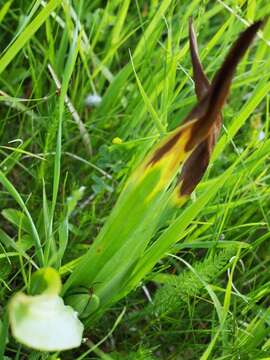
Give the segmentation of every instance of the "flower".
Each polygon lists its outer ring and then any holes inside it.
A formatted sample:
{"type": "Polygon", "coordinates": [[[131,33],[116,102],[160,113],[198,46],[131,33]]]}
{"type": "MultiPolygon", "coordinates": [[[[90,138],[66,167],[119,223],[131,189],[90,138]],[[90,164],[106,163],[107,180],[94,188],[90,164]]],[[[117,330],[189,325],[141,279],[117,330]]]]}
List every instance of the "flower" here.
{"type": "Polygon", "coordinates": [[[82,339],[83,329],[83,325],[78,318],[77,312],[70,306],[66,306],[59,295],[61,288],[61,280],[57,271],[52,268],[44,268],[37,271],[32,277],[31,282],[32,292],[35,295],[27,295],[22,292],[17,293],[11,298],[8,309],[9,313],[9,319],[12,333],[16,340],[29,347],[37,350],[48,351],[58,351],[70,349],[80,346],[82,339]]]}
{"type": "Polygon", "coordinates": [[[17,293],[12,299],[9,306],[9,315],[12,333],[15,338],[20,342],[34,349],[46,351],[59,351],[74,348],[80,346],[82,339],[83,325],[78,318],[77,313],[69,306],[64,305],[62,298],[57,295],[46,295],[28,296],[23,293],[17,293]]]}
{"type": "Polygon", "coordinates": [[[98,107],[100,104],[102,100],[102,98],[97,94],[90,94],[86,96],[85,102],[86,106],[91,107],[98,107]]]}
{"type": "Polygon", "coordinates": [[[123,140],[121,138],[117,137],[115,137],[112,141],[113,144],[122,144],[123,142],[123,140]]]}

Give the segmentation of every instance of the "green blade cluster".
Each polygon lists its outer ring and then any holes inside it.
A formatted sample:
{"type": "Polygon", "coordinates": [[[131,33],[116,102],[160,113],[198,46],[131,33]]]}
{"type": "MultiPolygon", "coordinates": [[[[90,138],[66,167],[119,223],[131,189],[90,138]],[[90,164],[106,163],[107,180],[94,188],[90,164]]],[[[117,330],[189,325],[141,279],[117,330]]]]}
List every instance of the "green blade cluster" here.
{"type": "MultiPolygon", "coordinates": [[[[137,265],[145,256],[146,250],[158,227],[160,218],[168,206],[173,200],[178,204],[184,203],[201,179],[208,165],[222,123],[221,110],[227,98],[231,82],[237,65],[249,47],[256,33],[263,23],[259,21],[250,26],[241,34],[232,47],[224,62],[211,83],[208,80],[202,69],[198,54],[195,32],[191,20],[189,27],[189,35],[195,85],[198,102],[184,120],[184,124],[165,136],[146,157],[129,179],[113,210],[101,232],[65,284],[64,291],[71,287],[82,286],[94,286],[94,290],[100,299],[101,311],[126,293],[137,265]],[[178,182],[173,189],[173,185],[178,175],[178,182]]],[[[140,280],[140,276],[132,283],[132,287],[136,286],[140,280]]],[[[207,202],[207,195],[201,203],[207,202]]],[[[162,257],[167,249],[163,249],[162,257]]]]}

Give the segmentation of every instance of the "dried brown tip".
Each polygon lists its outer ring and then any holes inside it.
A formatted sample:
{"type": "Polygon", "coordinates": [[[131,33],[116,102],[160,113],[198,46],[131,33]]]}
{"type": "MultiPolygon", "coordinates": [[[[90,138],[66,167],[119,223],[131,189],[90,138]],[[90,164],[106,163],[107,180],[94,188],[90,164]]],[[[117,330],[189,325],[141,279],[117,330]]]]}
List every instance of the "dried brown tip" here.
{"type": "Polygon", "coordinates": [[[204,174],[208,166],[210,159],[212,153],[221,129],[222,122],[222,118],[221,114],[219,114],[209,133],[205,139],[195,148],[189,157],[185,162],[182,169],[179,179],[180,189],[179,196],[186,195],[190,195],[200,181],[204,174]]]}
{"type": "Polygon", "coordinates": [[[215,76],[212,83],[211,88],[211,93],[210,97],[209,110],[211,109],[211,117],[215,117],[221,109],[228,95],[230,85],[235,71],[238,64],[246,52],[255,36],[259,28],[262,26],[263,22],[260,20],[255,23],[241,33],[239,37],[230,50],[223,64],[220,69],[215,76]]]}
{"type": "MultiPolygon", "coordinates": [[[[225,101],[228,94],[233,75],[237,65],[250,45],[257,31],[266,21],[257,21],[241,34],[230,50],[222,66],[215,76],[209,91],[206,95],[194,109],[191,113],[191,118],[195,114],[203,114],[193,128],[191,141],[187,144],[188,150],[198,143],[200,138],[206,133],[206,136],[193,151],[184,164],[179,179],[179,196],[187,195],[191,194],[203,176],[208,166],[212,152],[219,134],[222,122],[221,109],[225,101]]],[[[204,76],[198,55],[195,33],[192,24],[191,19],[189,25],[191,51],[193,67],[197,72],[195,76],[200,79],[204,76]]],[[[201,96],[201,88],[195,92],[199,92],[198,96],[201,96]]],[[[200,84],[204,80],[199,80],[200,84]]]]}
{"type": "Polygon", "coordinates": [[[195,90],[198,100],[201,100],[206,94],[210,87],[210,84],[203,70],[200,60],[198,50],[197,39],[193,24],[192,17],[190,17],[189,20],[189,36],[190,50],[193,69],[193,77],[195,85],[195,90]]]}
{"type": "Polygon", "coordinates": [[[255,36],[258,29],[265,23],[261,20],[254,23],[243,32],[242,32],[230,50],[221,67],[215,76],[208,92],[204,98],[200,102],[192,111],[188,118],[197,114],[198,113],[203,113],[204,115],[198,119],[200,120],[194,124],[192,137],[187,145],[186,149],[187,151],[191,150],[194,146],[202,141],[206,137],[222,108],[228,95],[232,79],[237,66],[247,50],[255,36]]]}
{"type": "Polygon", "coordinates": [[[210,158],[211,152],[207,139],[200,143],[192,153],[186,162],[184,163],[179,180],[180,189],[179,194],[180,197],[184,195],[190,195],[200,181],[204,174],[208,166],[210,158]]]}

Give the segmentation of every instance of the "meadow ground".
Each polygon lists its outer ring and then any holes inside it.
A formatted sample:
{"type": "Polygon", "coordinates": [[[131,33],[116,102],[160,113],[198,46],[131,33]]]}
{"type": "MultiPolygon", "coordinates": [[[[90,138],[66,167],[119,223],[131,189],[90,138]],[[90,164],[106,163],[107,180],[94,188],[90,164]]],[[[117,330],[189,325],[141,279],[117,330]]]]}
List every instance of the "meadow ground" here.
{"type": "Polygon", "coordinates": [[[270,13],[270,2],[265,0],[213,0],[86,1],[53,0],[43,1],[1,0],[0,5],[0,201],[1,207],[0,230],[0,359],[93,359],[120,360],[181,359],[185,360],[228,359],[254,360],[270,359],[270,277],[269,273],[270,203],[269,185],[270,21],[264,27],[239,65],[223,113],[224,123],[207,172],[189,200],[181,207],[168,211],[153,206],[148,212],[141,206],[139,197],[133,196],[129,205],[111,216],[110,230],[103,240],[110,248],[111,253],[100,263],[89,253],[86,276],[77,269],[78,259],[86,253],[115,207],[116,201],[130,174],[161,135],[179,125],[196,101],[188,41],[188,19],[192,15],[198,38],[200,56],[207,76],[211,79],[220,66],[233,42],[248,25],[270,13]],[[29,291],[32,272],[41,266],[51,266],[60,271],[64,288],[71,285],[63,295],[66,302],[73,283],[67,283],[71,272],[75,272],[74,281],[93,303],[93,293],[100,302],[100,306],[80,316],[85,326],[83,343],[79,348],[59,353],[51,353],[32,350],[20,344],[11,336],[7,316],[7,304],[16,291],[29,291]],[[128,223],[132,229],[125,239],[123,233],[128,223]]]}

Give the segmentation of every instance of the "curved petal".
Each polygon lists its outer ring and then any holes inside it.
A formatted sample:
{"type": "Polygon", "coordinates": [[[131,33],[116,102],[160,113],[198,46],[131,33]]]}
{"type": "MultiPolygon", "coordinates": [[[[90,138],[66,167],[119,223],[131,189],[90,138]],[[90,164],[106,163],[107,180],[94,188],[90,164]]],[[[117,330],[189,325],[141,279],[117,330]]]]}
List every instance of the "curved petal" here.
{"type": "Polygon", "coordinates": [[[80,346],[82,340],[83,326],[79,320],[75,311],[69,306],[64,305],[62,298],[57,295],[48,295],[48,294],[33,296],[28,296],[23,293],[17,293],[11,300],[9,307],[9,316],[12,333],[16,340],[31,348],[46,351],[59,351],[74,348],[80,346]]]}
{"type": "Polygon", "coordinates": [[[190,49],[193,71],[193,77],[195,85],[195,90],[198,100],[201,100],[206,94],[210,87],[210,84],[208,79],[203,70],[200,60],[198,50],[197,40],[191,16],[189,19],[189,37],[190,49]]]}

